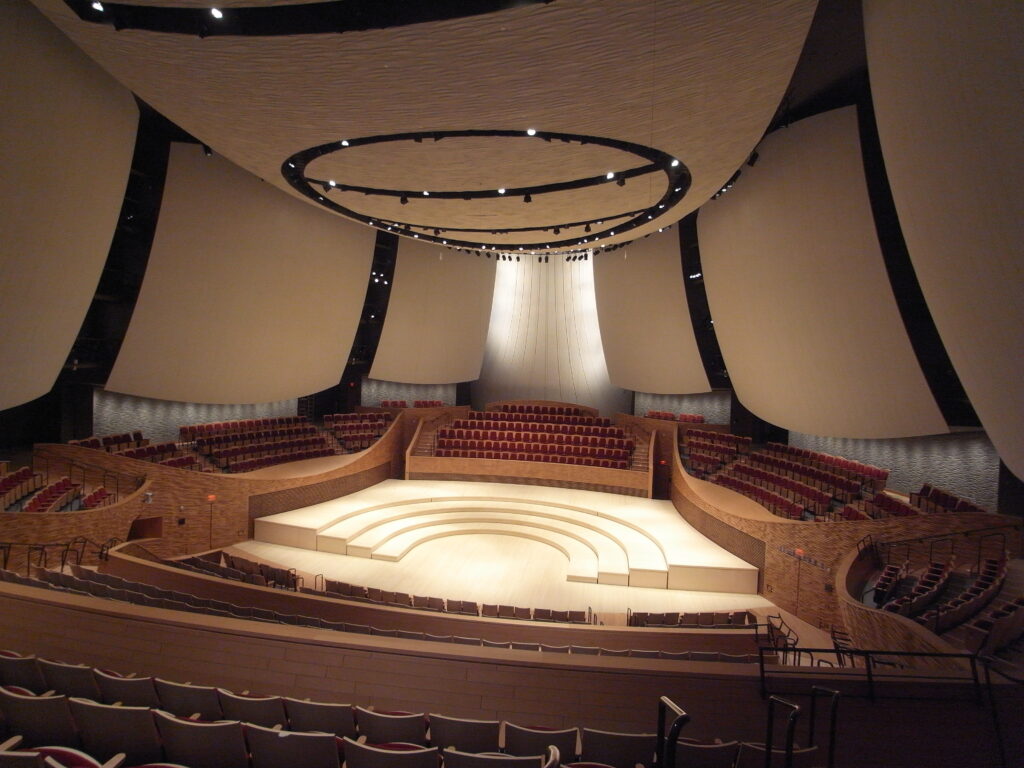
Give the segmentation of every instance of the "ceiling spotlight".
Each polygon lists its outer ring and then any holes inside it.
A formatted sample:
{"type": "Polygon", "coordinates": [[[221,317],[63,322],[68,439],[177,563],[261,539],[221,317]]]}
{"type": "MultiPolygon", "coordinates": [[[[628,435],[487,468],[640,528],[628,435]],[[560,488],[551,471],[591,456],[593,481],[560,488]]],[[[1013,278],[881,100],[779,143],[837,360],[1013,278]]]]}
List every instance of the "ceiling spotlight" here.
{"type": "Polygon", "coordinates": [[[97,0],[90,5],[95,10],[102,13],[104,10],[102,3],[97,0]]]}
{"type": "Polygon", "coordinates": [[[408,200],[407,196],[403,195],[400,198],[400,203],[403,205],[408,204],[408,200]]]}
{"type": "Polygon", "coordinates": [[[614,178],[616,174],[612,171],[610,171],[606,173],[606,179],[610,180],[614,178]]]}
{"type": "Polygon", "coordinates": [[[223,18],[223,12],[215,7],[210,9],[210,12],[213,17],[218,20],[223,18]]]}
{"type": "Polygon", "coordinates": [[[339,143],[344,147],[348,147],[350,145],[349,144],[348,140],[343,140],[339,143]]]}
{"type": "Polygon", "coordinates": [[[442,239],[442,244],[447,244],[447,240],[445,238],[443,241],[442,239]]]}
{"type": "Polygon", "coordinates": [[[213,153],[211,149],[208,145],[204,144],[203,143],[202,148],[205,156],[207,157],[211,157],[213,153]]]}
{"type": "Polygon", "coordinates": [[[419,234],[414,234],[414,238],[419,238],[419,234]]]}
{"type": "Polygon", "coordinates": [[[531,203],[532,201],[532,197],[528,192],[524,197],[523,202],[526,203],[531,203]]]}
{"type": "Polygon", "coordinates": [[[497,191],[499,195],[504,195],[506,191],[506,189],[504,188],[499,188],[497,191]]]}
{"type": "Polygon", "coordinates": [[[588,233],[592,231],[591,225],[588,222],[583,230],[588,233]]]}
{"type": "MultiPolygon", "coordinates": [[[[290,161],[287,165],[289,166],[287,167],[294,169],[295,167],[296,166],[292,163],[290,161]]],[[[99,4],[98,2],[97,4],[99,4]]]]}
{"type": "Polygon", "coordinates": [[[329,193],[331,190],[333,185],[328,182],[323,182],[322,185],[324,191],[329,193]]]}
{"type": "Polygon", "coordinates": [[[620,187],[625,186],[626,180],[623,178],[619,178],[621,179],[618,179],[617,183],[620,187]]]}
{"type": "Polygon", "coordinates": [[[678,167],[680,163],[678,159],[673,159],[670,164],[671,167],[678,167]]]}
{"type": "Polygon", "coordinates": [[[429,191],[425,190],[422,192],[423,196],[429,196],[429,191]]]}
{"type": "Polygon", "coordinates": [[[526,132],[528,136],[533,136],[536,134],[536,130],[533,128],[529,128],[526,132]]]}
{"type": "Polygon", "coordinates": [[[560,234],[560,228],[557,228],[557,227],[553,229],[553,233],[557,235],[560,234]]]}

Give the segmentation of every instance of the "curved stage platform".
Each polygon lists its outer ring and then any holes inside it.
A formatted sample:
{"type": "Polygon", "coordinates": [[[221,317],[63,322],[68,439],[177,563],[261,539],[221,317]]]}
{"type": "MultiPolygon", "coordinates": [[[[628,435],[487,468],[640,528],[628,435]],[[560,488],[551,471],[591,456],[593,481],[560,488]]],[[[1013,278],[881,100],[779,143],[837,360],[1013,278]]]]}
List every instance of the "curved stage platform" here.
{"type": "MultiPolygon", "coordinates": [[[[532,486],[464,482],[388,480],[370,488],[324,503],[255,520],[255,541],[376,561],[399,562],[429,542],[454,537],[508,535],[537,542],[559,554],[566,564],[564,577],[570,581],[620,586],[756,595],[758,570],[703,537],[681,518],[670,502],[594,492],[532,486]]],[[[470,540],[461,538],[450,543],[460,547],[470,540]]]]}

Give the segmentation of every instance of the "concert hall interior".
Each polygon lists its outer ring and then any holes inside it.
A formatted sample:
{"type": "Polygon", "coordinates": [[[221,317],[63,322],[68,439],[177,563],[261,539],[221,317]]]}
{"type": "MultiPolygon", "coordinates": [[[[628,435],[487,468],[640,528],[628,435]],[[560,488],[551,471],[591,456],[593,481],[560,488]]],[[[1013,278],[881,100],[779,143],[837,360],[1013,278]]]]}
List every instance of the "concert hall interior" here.
{"type": "Polygon", "coordinates": [[[442,768],[594,766],[1018,766],[1024,763],[1024,279],[1022,251],[1024,4],[876,0],[223,0],[1,0],[0,263],[0,767],[35,751],[56,765],[74,765],[302,766],[442,768]]]}

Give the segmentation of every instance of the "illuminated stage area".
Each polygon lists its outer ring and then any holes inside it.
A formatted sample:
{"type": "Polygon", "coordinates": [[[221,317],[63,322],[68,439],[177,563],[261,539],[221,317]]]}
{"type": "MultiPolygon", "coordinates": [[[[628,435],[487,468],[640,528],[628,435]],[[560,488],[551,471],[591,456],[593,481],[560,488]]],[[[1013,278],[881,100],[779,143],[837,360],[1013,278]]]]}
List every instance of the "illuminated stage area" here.
{"type": "Polygon", "coordinates": [[[255,523],[255,541],[239,546],[253,554],[315,574],[390,589],[472,599],[533,601],[538,589],[558,600],[587,600],[590,605],[609,603],[605,611],[639,606],[640,593],[660,593],[649,598],[665,604],[667,590],[718,594],[735,608],[769,604],[757,595],[757,569],[707,540],[681,519],[670,502],[575,490],[501,484],[389,480],[364,490],[329,502],[258,519],[255,523]]]}

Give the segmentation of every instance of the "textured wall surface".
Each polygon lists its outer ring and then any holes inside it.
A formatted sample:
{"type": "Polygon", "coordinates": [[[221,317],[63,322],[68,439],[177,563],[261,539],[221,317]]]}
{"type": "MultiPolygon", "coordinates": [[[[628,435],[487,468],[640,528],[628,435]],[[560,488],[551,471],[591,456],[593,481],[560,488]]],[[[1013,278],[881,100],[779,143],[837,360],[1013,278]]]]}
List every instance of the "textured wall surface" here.
{"type": "Polygon", "coordinates": [[[416,400],[439,400],[449,405],[455,405],[457,384],[413,384],[364,378],[362,382],[361,393],[361,405],[368,407],[377,407],[382,400],[405,400],[410,408],[416,400]]]}
{"type": "Polygon", "coordinates": [[[704,415],[706,423],[719,424],[729,424],[731,413],[731,393],[727,391],[716,391],[707,393],[680,395],[665,395],[636,392],[633,414],[641,416],[651,410],[704,415]]]}
{"type": "Polygon", "coordinates": [[[292,399],[268,403],[246,404],[220,404],[190,403],[144,398],[96,389],[93,395],[93,413],[94,435],[104,435],[141,430],[144,436],[152,441],[164,441],[177,440],[180,426],[207,422],[290,416],[297,414],[297,401],[292,399]]]}
{"type": "Polygon", "coordinates": [[[999,458],[991,442],[983,431],[972,431],[914,438],[869,440],[821,437],[794,432],[790,432],[790,444],[800,447],[862,461],[892,470],[887,486],[906,494],[917,490],[926,482],[968,499],[991,511],[997,510],[999,458]]]}

